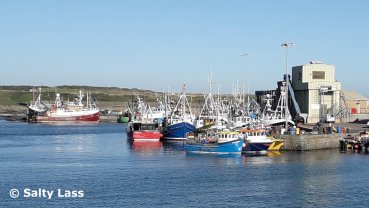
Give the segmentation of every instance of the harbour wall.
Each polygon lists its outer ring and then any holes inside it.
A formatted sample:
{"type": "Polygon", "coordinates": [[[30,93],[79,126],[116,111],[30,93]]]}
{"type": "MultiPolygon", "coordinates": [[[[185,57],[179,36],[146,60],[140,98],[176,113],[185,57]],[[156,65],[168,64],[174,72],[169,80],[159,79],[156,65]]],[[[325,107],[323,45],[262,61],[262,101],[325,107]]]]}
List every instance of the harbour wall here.
{"type": "Polygon", "coordinates": [[[290,135],[282,135],[281,137],[284,141],[284,145],[282,146],[282,150],[291,151],[299,151],[316,150],[329,149],[338,148],[339,146],[339,141],[341,138],[343,136],[339,133],[335,133],[333,134],[312,134],[290,135]]]}
{"type": "Polygon", "coordinates": [[[100,122],[109,122],[113,123],[118,121],[117,120],[119,116],[109,115],[100,115],[100,122]]]}

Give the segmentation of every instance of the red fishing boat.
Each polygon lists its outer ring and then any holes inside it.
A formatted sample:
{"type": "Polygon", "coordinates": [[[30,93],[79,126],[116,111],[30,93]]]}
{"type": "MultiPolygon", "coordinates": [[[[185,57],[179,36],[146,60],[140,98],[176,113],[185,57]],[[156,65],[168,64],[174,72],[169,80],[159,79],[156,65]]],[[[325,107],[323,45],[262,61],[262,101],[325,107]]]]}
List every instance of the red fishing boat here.
{"type": "Polygon", "coordinates": [[[127,126],[127,133],[128,137],[136,141],[136,140],[151,141],[159,141],[162,136],[162,135],[159,129],[159,124],[155,123],[151,123],[138,121],[132,121],[134,122],[129,122],[127,126]]]}

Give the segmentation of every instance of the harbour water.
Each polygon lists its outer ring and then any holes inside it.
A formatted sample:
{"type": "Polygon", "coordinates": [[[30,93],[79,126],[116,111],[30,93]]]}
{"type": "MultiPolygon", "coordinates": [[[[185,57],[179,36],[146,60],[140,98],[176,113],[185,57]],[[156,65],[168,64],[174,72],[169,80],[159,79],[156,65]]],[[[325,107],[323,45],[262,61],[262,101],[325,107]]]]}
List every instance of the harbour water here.
{"type": "Polygon", "coordinates": [[[16,123],[0,121],[0,207],[174,207],[346,207],[367,207],[369,203],[369,185],[367,178],[369,171],[369,155],[361,153],[341,153],[337,150],[329,150],[302,152],[284,152],[255,157],[240,155],[225,156],[215,155],[185,155],[182,142],[131,143],[126,139],[125,125],[105,123],[94,125],[74,125],[69,126],[16,123]],[[26,190],[40,190],[55,191],[51,198],[42,196],[29,197],[26,190]],[[81,195],[68,198],[68,191],[83,191],[81,195]],[[14,189],[19,190],[18,198],[14,189]]]}

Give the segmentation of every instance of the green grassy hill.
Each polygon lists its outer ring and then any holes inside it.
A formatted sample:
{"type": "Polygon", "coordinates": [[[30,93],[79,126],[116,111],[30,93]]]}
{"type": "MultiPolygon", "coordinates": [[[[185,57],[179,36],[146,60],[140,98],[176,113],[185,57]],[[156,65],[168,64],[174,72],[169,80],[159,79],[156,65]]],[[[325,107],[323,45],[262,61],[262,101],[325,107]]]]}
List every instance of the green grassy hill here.
{"type": "MultiPolygon", "coordinates": [[[[55,99],[55,94],[59,93],[64,101],[72,100],[74,98],[79,94],[79,90],[83,90],[84,94],[89,91],[90,96],[95,98],[100,109],[106,109],[121,110],[125,108],[126,104],[136,99],[136,95],[143,98],[145,102],[152,103],[156,101],[156,96],[155,91],[138,89],[134,88],[130,89],[126,88],[108,87],[79,86],[69,85],[63,85],[54,87],[42,86],[42,100],[48,102],[49,99],[52,104],[55,99]]],[[[32,93],[30,90],[38,87],[32,86],[0,86],[0,113],[8,113],[21,112],[25,111],[28,104],[32,99],[32,93]]],[[[203,94],[195,93],[187,93],[189,101],[193,107],[199,109],[204,104],[204,98],[203,94]]],[[[160,92],[158,96],[162,96],[160,92]]]]}
{"type": "MultiPolygon", "coordinates": [[[[65,100],[72,99],[78,95],[81,89],[84,93],[89,92],[91,96],[96,98],[98,102],[127,102],[132,99],[133,96],[138,95],[144,97],[150,101],[155,101],[155,92],[148,90],[133,89],[110,87],[103,87],[81,86],[70,86],[65,85],[61,86],[53,87],[42,86],[42,100],[49,100],[49,98],[52,102],[55,98],[55,93],[60,93],[62,98],[65,100]]],[[[33,86],[0,86],[0,105],[15,105],[19,103],[29,103],[32,99],[32,92],[29,91],[33,88],[33,86]]]]}
{"type": "MultiPolygon", "coordinates": [[[[126,88],[110,87],[77,86],[71,85],[63,85],[54,87],[42,86],[42,99],[44,102],[50,100],[51,104],[55,99],[55,94],[59,92],[64,101],[71,100],[79,94],[79,90],[83,90],[84,94],[89,91],[90,96],[95,98],[97,101],[97,105],[103,108],[114,109],[121,108],[131,101],[136,99],[136,96],[140,96],[147,102],[156,102],[156,95],[154,91],[134,88],[130,89],[126,88]]],[[[4,109],[8,109],[7,112],[18,108],[19,104],[26,106],[32,99],[32,93],[30,90],[38,87],[32,86],[0,86],[0,112],[4,109]]],[[[200,105],[204,102],[204,98],[202,94],[195,94],[187,93],[193,104],[200,105]]],[[[159,93],[160,97],[161,93],[159,93]]]]}

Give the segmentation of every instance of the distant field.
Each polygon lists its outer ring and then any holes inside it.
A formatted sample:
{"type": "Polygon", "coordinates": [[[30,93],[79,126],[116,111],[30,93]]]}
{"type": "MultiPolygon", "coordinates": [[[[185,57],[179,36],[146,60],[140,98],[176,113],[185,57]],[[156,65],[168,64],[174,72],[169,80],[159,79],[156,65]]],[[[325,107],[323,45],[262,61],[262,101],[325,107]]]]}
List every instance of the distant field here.
{"type": "MultiPolygon", "coordinates": [[[[56,87],[42,87],[42,100],[47,101],[54,101],[56,93],[60,93],[63,100],[73,99],[75,97],[79,94],[79,90],[82,90],[84,93],[89,92],[92,97],[96,98],[97,101],[106,102],[127,102],[133,98],[137,95],[144,97],[150,101],[155,99],[155,92],[147,90],[131,89],[122,88],[104,87],[78,86],[58,86],[56,87]]],[[[14,105],[18,103],[26,103],[32,101],[32,92],[29,91],[34,87],[30,86],[0,86],[0,105],[14,105]]]]}
{"type": "MultiPolygon", "coordinates": [[[[91,96],[95,98],[100,109],[121,110],[126,108],[127,104],[136,99],[136,96],[140,96],[146,102],[153,104],[156,102],[156,96],[162,96],[162,93],[156,93],[150,90],[146,90],[111,87],[74,86],[65,85],[61,86],[53,87],[42,86],[42,98],[43,102],[48,102],[53,103],[55,99],[55,94],[59,93],[64,101],[72,100],[74,98],[79,94],[79,90],[82,90],[84,93],[89,92],[91,96]]],[[[33,86],[0,86],[0,113],[24,112],[28,103],[32,100],[32,92],[29,90],[36,87],[33,86]]],[[[189,101],[194,109],[193,110],[199,111],[204,103],[204,95],[197,93],[186,93],[189,101]]],[[[179,96],[176,95],[171,98],[177,100],[179,96]]]]}
{"type": "MultiPolygon", "coordinates": [[[[42,100],[45,102],[53,102],[55,99],[55,94],[60,93],[63,100],[71,100],[79,94],[79,90],[82,90],[84,93],[89,92],[91,96],[95,98],[99,107],[106,109],[120,109],[124,107],[138,96],[142,97],[147,102],[156,102],[156,94],[154,91],[146,90],[110,87],[75,86],[68,86],[64,85],[62,86],[52,87],[42,86],[42,100]]],[[[28,104],[32,99],[32,92],[29,90],[35,87],[31,86],[0,86],[0,111],[9,111],[23,108],[16,107],[19,104],[28,104]]],[[[204,98],[202,94],[188,94],[189,98],[194,104],[199,105],[204,102],[204,98]]],[[[160,92],[157,96],[162,96],[160,92]]]]}
{"type": "Polygon", "coordinates": [[[32,99],[32,94],[29,93],[31,92],[27,92],[15,90],[0,90],[0,105],[12,105],[16,104],[20,102],[26,102],[32,99]]]}

